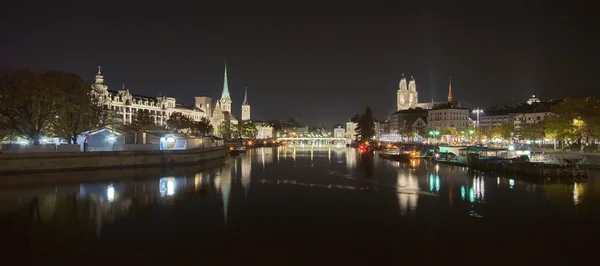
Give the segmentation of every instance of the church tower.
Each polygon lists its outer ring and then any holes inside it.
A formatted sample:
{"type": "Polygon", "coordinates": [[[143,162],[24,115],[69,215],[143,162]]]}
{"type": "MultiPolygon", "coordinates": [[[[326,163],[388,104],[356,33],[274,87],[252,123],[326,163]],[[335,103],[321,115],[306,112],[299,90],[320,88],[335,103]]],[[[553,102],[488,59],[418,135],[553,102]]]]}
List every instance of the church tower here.
{"type": "Polygon", "coordinates": [[[222,95],[219,101],[222,111],[226,111],[230,113],[231,113],[231,105],[232,101],[229,93],[228,82],[227,72],[227,68],[226,59],[225,62],[224,79],[222,95]]]}
{"type": "Polygon", "coordinates": [[[245,92],[244,99],[242,103],[242,109],[241,120],[244,121],[249,121],[251,116],[250,115],[250,106],[247,99],[247,88],[246,86],[245,92]]]}
{"type": "Polygon", "coordinates": [[[408,98],[409,108],[415,108],[418,102],[418,93],[416,87],[416,82],[413,76],[411,76],[411,80],[409,81],[408,88],[408,98]]]}
{"type": "Polygon", "coordinates": [[[406,79],[403,73],[399,84],[399,88],[397,92],[397,110],[404,110],[408,109],[407,100],[407,91],[408,93],[406,79]]]}
{"type": "Polygon", "coordinates": [[[397,94],[397,110],[405,110],[416,107],[418,103],[418,93],[416,89],[416,84],[413,75],[407,85],[406,79],[402,73],[402,77],[399,84],[399,88],[397,94]]]}
{"type": "Polygon", "coordinates": [[[449,80],[448,96],[448,102],[451,102],[453,99],[452,93],[451,80],[451,76],[449,80]]]}

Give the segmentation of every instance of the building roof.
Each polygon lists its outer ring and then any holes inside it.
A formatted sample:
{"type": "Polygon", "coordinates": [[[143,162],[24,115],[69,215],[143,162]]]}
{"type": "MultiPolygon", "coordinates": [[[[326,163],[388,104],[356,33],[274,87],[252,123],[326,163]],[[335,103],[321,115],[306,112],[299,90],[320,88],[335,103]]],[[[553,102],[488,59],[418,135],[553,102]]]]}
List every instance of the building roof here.
{"type": "Polygon", "coordinates": [[[228,84],[227,69],[227,61],[225,60],[224,78],[223,89],[221,98],[224,99],[231,99],[229,92],[228,84]]]}
{"type": "Polygon", "coordinates": [[[176,104],[176,109],[182,109],[195,111],[203,113],[205,112],[201,109],[196,107],[197,106],[192,105],[176,104]]]}
{"type": "Polygon", "coordinates": [[[428,110],[427,109],[417,108],[414,109],[410,108],[412,109],[400,110],[398,111],[392,114],[392,115],[399,114],[414,114],[427,113],[428,110]]]}
{"type": "Polygon", "coordinates": [[[249,105],[247,98],[247,86],[245,89],[244,101],[243,99],[242,105],[249,105]]]}

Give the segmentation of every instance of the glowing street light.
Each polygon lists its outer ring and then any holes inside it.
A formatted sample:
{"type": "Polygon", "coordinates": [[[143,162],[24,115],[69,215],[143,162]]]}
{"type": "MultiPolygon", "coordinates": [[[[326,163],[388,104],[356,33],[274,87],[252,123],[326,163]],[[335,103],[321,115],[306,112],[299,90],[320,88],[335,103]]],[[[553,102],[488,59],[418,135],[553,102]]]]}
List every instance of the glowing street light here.
{"type": "Polygon", "coordinates": [[[477,117],[476,128],[479,128],[480,120],[480,114],[484,112],[482,111],[484,110],[477,108],[473,110],[473,113],[475,113],[477,117]]]}

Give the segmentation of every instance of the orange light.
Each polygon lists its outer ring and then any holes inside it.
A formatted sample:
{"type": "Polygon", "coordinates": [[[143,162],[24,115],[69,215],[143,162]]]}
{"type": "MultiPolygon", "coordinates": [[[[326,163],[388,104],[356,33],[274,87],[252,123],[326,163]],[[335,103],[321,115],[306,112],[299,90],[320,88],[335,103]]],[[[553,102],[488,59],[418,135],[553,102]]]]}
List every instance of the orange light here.
{"type": "Polygon", "coordinates": [[[263,144],[266,144],[268,142],[264,141],[263,140],[263,144]]]}
{"type": "Polygon", "coordinates": [[[234,148],[232,147],[228,148],[231,150],[234,150],[234,148]]]}

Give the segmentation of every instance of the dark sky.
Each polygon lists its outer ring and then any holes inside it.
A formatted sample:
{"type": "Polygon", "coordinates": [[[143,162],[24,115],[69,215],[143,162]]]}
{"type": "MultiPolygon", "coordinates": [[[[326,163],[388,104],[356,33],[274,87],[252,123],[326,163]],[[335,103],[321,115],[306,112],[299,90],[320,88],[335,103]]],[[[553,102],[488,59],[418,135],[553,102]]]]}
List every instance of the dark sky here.
{"type": "Polygon", "coordinates": [[[418,1],[386,6],[361,4],[315,5],[203,4],[146,1],[135,4],[112,4],[102,1],[74,4],[55,2],[48,4],[14,4],[4,4],[0,12],[0,66],[14,68],[31,67],[73,72],[92,83],[97,65],[101,64],[109,89],[120,89],[123,83],[134,93],[152,96],[161,94],[176,97],[179,102],[192,104],[194,95],[220,96],[223,76],[223,59],[227,57],[234,115],[239,116],[244,87],[248,85],[253,119],[298,117],[301,123],[314,124],[318,122],[340,123],[363,110],[367,99],[378,118],[383,119],[395,109],[398,83],[402,73],[415,76],[420,101],[442,100],[446,98],[448,77],[452,76],[454,97],[468,107],[482,107],[526,101],[533,93],[543,99],[571,96],[599,95],[600,29],[595,7],[581,4],[562,4],[556,1],[483,3],[473,4],[418,1]]]}

